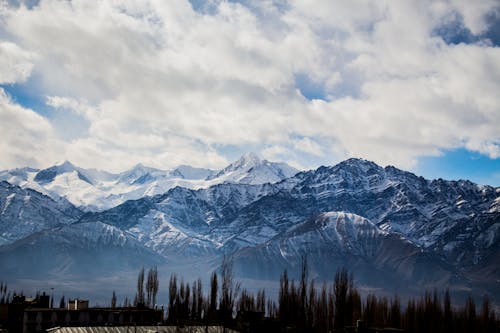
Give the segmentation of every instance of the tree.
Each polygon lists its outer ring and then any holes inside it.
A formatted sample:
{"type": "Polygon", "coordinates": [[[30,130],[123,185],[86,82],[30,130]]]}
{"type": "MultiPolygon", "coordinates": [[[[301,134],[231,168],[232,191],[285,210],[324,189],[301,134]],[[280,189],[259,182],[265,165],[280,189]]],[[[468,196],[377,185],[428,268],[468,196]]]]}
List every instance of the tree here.
{"type": "Polygon", "coordinates": [[[218,284],[217,273],[213,272],[210,279],[210,292],[209,311],[209,316],[211,320],[214,320],[215,318],[217,308],[217,304],[218,284]]]}
{"type": "Polygon", "coordinates": [[[139,273],[137,281],[137,291],[135,303],[136,306],[141,306],[145,305],[144,288],[144,282],[145,272],[143,267],[139,273]]]}
{"type": "Polygon", "coordinates": [[[286,268],[282,274],[280,279],[279,300],[278,298],[279,304],[279,318],[282,323],[289,323],[290,306],[289,283],[288,274],[286,268]]]}
{"type": "Polygon", "coordinates": [[[240,283],[234,283],[233,264],[231,260],[224,256],[221,266],[221,293],[219,305],[219,310],[223,317],[222,320],[225,322],[231,321],[232,317],[236,299],[240,288],[240,283]]]}
{"type": "Polygon", "coordinates": [[[256,311],[263,312],[265,313],[266,309],[266,300],[265,291],[264,289],[260,289],[257,294],[256,305],[256,311]]]}
{"type": "Polygon", "coordinates": [[[113,290],[111,301],[111,308],[116,308],[117,299],[115,291],[113,290]]]}
{"type": "Polygon", "coordinates": [[[169,301],[168,316],[168,320],[171,321],[175,319],[176,313],[175,315],[176,303],[176,299],[178,298],[177,293],[177,278],[176,274],[172,274],[170,278],[169,285],[169,301]]]}
{"type": "Polygon", "coordinates": [[[346,316],[347,296],[349,289],[349,281],[347,269],[343,268],[341,270],[336,272],[334,282],[333,288],[335,307],[334,324],[334,328],[339,329],[343,328],[347,324],[345,321],[346,316]]]}
{"type": "Polygon", "coordinates": [[[156,298],[159,287],[158,273],[157,268],[155,265],[154,267],[150,268],[147,275],[146,284],[146,305],[149,307],[154,307],[156,304],[156,298]]]}
{"type": "Polygon", "coordinates": [[[64,308],[66,307],[65,298],[65,296],[63,295],[60,300],[59,304],[59,308],[63,309],[64,308]]]}
{"type": "Polygon", "coordinates": [[[452,330],[453,319],[453,315],[451,305],[451,300],[450,296],[449,289],[446,289],[444,297],[444,316],[443,327],[445,332],[448,332],[452,330]]]}
{"type": "Polygon", "coordinates": [[[396,328],[400,328],[401,324],[401,307],[399,298],[396,294],[391,301],[391,303],[389,317],[390,327],[396,328]]]}
{"type": "Polygon", "coordinates": [[[476,315],[476,308],[475,303],[472,297],[470,296],[469,296],[466,301],[464,309],[466,323],[465,327],[468,332],[472,332],[475,331],[476,315]]]}
{"type": "Polygon", "coordinates": [[[307,256],[303,256],[301,266],[301,275],[299,287],[299,294],[298,311],[297,316],[298,314],[298,325],[304,329],[306,326],[306,311],[307,297],[308,275],[308,269],[307,256]]]}

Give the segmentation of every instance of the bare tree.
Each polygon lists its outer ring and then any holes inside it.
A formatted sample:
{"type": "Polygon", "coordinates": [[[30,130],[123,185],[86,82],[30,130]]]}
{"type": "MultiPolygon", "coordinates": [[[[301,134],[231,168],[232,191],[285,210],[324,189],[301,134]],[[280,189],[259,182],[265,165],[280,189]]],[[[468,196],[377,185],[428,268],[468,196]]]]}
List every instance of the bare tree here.
{"type": "Polygon", "coordinates": [[[224,256],[221,266],[221,277],[222,281],[221,286],[221,295],[220,299],[219,308],[224,320],[229,321],[232,317],[234,309],[236,299],[240,288],[240,284],[234,282],[233,267],[233,261],[224,256]]]}
{"type": "Polygon", "coordinates": [[[217,302],[218,286],[218,282],[217,273],[213,272],[211,276],[210,283],[210,292],[209,311],[208,309],[210,319],[212,320],[215,319],[216,312],[217,308],[217,302]]]}
{"type": "Polygon", "coordinates": [[[135,303],[136,306],[145,304],[144,289],[144,281],[145,273],[144,268],[142,268],[139,273],[137,281],[137,291],[135,303]]]}
{"type": "Polygon", "coordinates": [[[170,278],[169,285],[169,301],[168,316],[168,320],[172,321],[173,320],[175,319],[176,297],[177,299],[177,278],[176,274],[172,274],[170,278]]]}
{"type": "Polygon", "coordinates": [[[115,291],[113,291],[111,301],[111,308],[116,308],[117,299],[115,291]]]}
{"type": "Polygon", "coordinates": [[[154,307],[156,303],[156,298],[159,286],[158,274],[157,267],[155,266],[151,268],[150,268],[147,275],[146,284],[146,304],[150,307],[154,307]]]}

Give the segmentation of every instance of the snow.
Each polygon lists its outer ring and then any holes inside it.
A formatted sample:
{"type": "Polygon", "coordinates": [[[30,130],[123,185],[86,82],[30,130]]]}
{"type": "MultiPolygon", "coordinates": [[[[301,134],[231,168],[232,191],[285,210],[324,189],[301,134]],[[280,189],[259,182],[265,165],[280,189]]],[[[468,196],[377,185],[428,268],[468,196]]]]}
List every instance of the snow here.
{"type": "Polygon", "coordinates": [[[297,170],[283,163],[275,163],[263,160],[253,153],[249,153],[244,155],[237,161],[217,173],[213,170],[194,167],[183,165],[171,170],[161,170],[138,164],[129,170],[118,174],[113,174],[103,171],[79,168],[67,161],[61,164],[44,170],[30,169],[19,169],[0,171],[0,180],[6,180],[13,184],[26,188],[31,188],[56,200],[60,197],[66,198],[69,202],[85,210],[96,211],[102,211],[116,206],[128,200],[132,200],[164,193],[177,186],[193,189],[202,189],[227,182],[232,183],[255,184],[275,183],[295,174],[297,170]]]}
{"type": "Polygon", "coordinates": [[[17,193],[10,193],[6,198],[6,200],[4,206],[2,210],[2,214],[6,213],[5,212],[9,207],[13,199],[15,198],[16,194],[17,193]]]}
{"type": "MultiPolygon", "coordinates": [[[[297,171],[285,165],[262,160],[254,154],[248,154],[218,172],[212,170],[181,166],[172,170],[161,170],[139,165],[118,175],[95,170],[84,170],[68,163],[48,169],[58,172],[46,174],[43,182],[34,181],[40,170],[28,169],[0,172],[0,179],[15,179],[22,187],[32,187],[58,200],[62,197],[87,210],[103,210],[120,204],[127,200],[164,194],[158,197],[148,198],[148,211],[121,230],[124,234],[116,234],[117,230],[100,227],[104,238],[116,235],[117,240],[130,239],[162,256],[187,253],[191,255],[236,251],[245,247],[259,247],[280,238],[287,246],[279,246],[281,257],[300,254],[300,248],[315,247],[317,242],[326,242],[335,251],[356,253],[365,251],[367,246],[390,234],[427,250],[440,246],[441,251],[454,251],[474,241],[474,246],[487,248],[496,243],[499,228],[486,226],[479,233],[470,221],[486,212],[499,212],[500,200],[498,189],[465,182],[428,181],[391,167],[382,168],[373,163],[362,160],[352,159],[333,167],[324,167],[288,178],[297,171]],[[314,209],[292,207],[297,202],[310,201],[314,209]],[[453,229],[458,230],[452,241],[443,245],[443,240],[453,229]]],[[[26,207],[39,197],[27,194],[8,193],[0,206],[2,213],[23,218],[23,226],[0,232],[0,243],[11,242],[15,232],[21,237],[54,225],[34,225],[32,219],[38,211],[26,207]],[[20,206],[20,200],[25,204],[17,209],[12,209],[13,202],[20,206]]],[[[119,226],[121,221],[117,218],[113,221],[96,221],[119,226]]],[[[121,217],[133,215],[135,211],[121,211],[121,217]]],[[[102,237],[97,233],[86,233],[85,237],[102,237]]]]}

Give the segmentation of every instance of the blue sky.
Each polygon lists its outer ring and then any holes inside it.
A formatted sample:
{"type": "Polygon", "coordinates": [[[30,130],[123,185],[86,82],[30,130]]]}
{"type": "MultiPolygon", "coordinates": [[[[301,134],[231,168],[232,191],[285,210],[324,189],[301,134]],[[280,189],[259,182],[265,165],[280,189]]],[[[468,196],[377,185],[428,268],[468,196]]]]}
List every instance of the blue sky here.
{"type": "Polygon", "coordinates": [[[312,168],[322,165],[331,165],[350,157],[366,158],[382,165],[394,165],[428,178],[467,179],[483,184],[500,185],[500,8],[497,1],[410,1],[402,3],[327,1],[297,1],[293,3],[252,1],[193,1],[177,0],[165,3],[142,1],[114,2],[56,1],[26,2],[9,1],[0,9],[0,130],[3,134],[0,169],[24,166],[44,167],[66,159],[82,166],[117,171],[125,169],[139,162],[164,169],[180,164],[220,168],[245,152],[252,151],[267,159],[286,162],[298,168],[312,168]]]}
{"type": "Polygon", "coordinates": [[[459,149],[445,152],[439,157],[422,157],[419,161],[418,167],[414,170],[417,173],[431,179],[442,178],[448,180],[468,179],[478,184],[500,186],[500,159],[492,159],[478,153],[468,151],[464,149],[459,149]]]}

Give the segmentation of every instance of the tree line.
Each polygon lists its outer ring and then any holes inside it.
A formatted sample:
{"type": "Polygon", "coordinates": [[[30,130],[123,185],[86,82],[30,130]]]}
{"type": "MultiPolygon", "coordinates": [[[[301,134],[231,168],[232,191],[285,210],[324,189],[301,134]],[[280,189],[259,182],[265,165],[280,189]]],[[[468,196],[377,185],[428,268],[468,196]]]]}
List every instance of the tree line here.
{"type": "Polygon", "coordinates": [[[169,295],[167,321],[172,324],[187,323],[214,323],[235,326],[237,313],[257,312],[278,323],[282,330],[300,332],[335,332],[359,324],[367,328],[390,328],[401,329],[410,333],[471,332],[500,332],[500,322],[496,316],[489,298],[485,296],[480,306],[476,306],[474,299],[469,296],[463,306],[453,306],[448,289],[440,294],[436,289],[417,298],[411,298],[403,305],[398,295],[389,298],[372,294],[362,298],[354,283],[354,277],[345,268],[337,271],[331,284],[325,282],[318,286],[313,279],[309,279],[307,259],[303,258],[299,280],[290,279],[285,269],[280,279],[278,300],[267,298],[263,289],[254,294],[242,288],[240,283],[235,281],[231,261],[224,257],[219,274],[213,271],[207,293],[204,292],[201,277],[189,284],[175,274],[171,275],[168,288],[169,295]]]}
{"type": "MultiPolygon", "coordinates": [[[[434,290],[416,298],[411,298],[403,303],[397,295],[390,298],[373,294],[362,298],[354,283],[354,277],[345,268],[337,271],[332,282],[317,285],[315,280],[309,278],[307,260],[303,258],[299,280],[291,279],[285,269],[280,276],[278,299],[267,298],[264,288],[255,294],[243,288],[234,277],[231,260],[224,258],[219,272],[212,272],[206,293],[200,277],[190,284],[175,274],[171,274],[168,285],[168,300],[166,321],[170,324],[212,324],[236,327],[238,314],[249,313],[257,313],[259,320],[276,324],[278,331],[295,332],[339,332],[348,327],[359,325],[366,328],[389,328],[400,329],[410,333],[472,332],[489,333],[500,332],[500,322],[496,316],[491,302],[486,296],[478,306],[472,297],[468,297],[462,307],[453,304],[448,290],[441,292],[434,290]]],[[[158,269],[154,267],[146,272],[143,267],[138,274],[135,297],[132,303],[126,298],[121,307],[144,307],[155,308],[159,286],[158,269]]],[[[0,282],[0,304],[9,304],[16,294],[9,291],[6,284],[0,282]]],[[[118,307],[116,294],[113,290],[110,304],[112,308],[118,307]]],[[[61,308],[65,307],[64,295],[59,304],[61,308]]]]}

